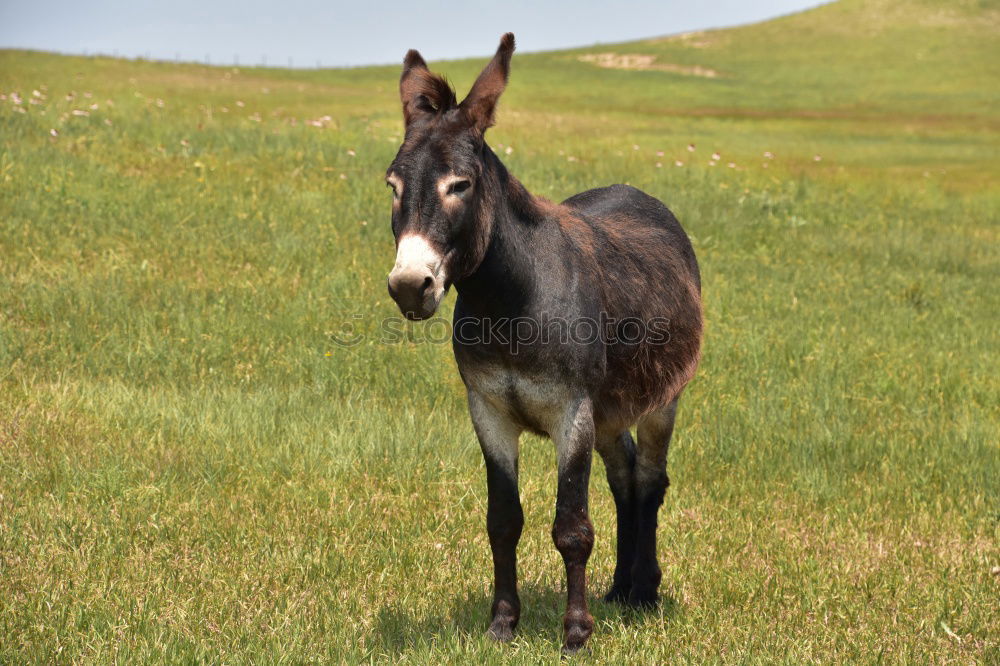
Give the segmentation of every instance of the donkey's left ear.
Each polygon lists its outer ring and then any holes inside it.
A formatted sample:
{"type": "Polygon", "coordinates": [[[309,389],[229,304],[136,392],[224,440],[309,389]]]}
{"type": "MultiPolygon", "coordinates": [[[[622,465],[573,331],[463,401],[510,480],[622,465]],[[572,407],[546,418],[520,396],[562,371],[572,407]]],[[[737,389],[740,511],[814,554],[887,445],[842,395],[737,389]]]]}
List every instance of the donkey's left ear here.
{"type": "Polygon", "coordinates": [[[506,86],[509,75],[511,57],[515,48],[515,41],[513,33],[506,33],[502,37],[496,54],[480,74],[469,93],[460,106],[470,122],[479,132],[483,132],[494,123],[495,110],[499,98],[506,86]]]}
{"type": "Polygon", "coordinates": [[[455,94],[445,79],[430,72],[422,56],[415,50],[409,50],[405,57],[399,86],[405,124],[408,128],[418,117],[438,114],[456,106],[455,94]]]}

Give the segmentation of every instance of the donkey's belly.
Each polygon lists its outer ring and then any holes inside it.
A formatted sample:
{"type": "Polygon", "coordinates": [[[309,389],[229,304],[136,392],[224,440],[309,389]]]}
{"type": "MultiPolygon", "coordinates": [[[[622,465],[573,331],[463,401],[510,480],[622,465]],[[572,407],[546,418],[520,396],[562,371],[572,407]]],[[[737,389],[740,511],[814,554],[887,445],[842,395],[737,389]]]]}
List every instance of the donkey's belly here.
{"type": "Polygon", "coordinates": [[[507,414],[511,420],[524,428],[540,434],[550,434],[559,422],[572,400],[572,392],[565,382],[546,374],[532,372],[528,369],[491,363],[464,363],[459,362],[460,372],[467,389],[476,393],[501,411],[507,414]]]}

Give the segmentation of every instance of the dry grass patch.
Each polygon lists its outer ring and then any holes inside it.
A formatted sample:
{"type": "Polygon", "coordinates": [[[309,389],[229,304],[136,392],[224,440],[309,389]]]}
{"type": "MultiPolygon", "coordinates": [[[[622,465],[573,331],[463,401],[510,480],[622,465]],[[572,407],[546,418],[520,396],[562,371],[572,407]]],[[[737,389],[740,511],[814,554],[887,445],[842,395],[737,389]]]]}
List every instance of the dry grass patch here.
{"type": "Polygon", "coordinates": [[[665,71],[690,76],[697,76],[709,78],[715,78],[721,75],[716,70],[698,65],[683,65],[671,63],[657,63],[655,55],[641,54],[598,53],[578,56],[579,61],[590,63],[602,68],[626,70],[655,71],[665,71]]]}

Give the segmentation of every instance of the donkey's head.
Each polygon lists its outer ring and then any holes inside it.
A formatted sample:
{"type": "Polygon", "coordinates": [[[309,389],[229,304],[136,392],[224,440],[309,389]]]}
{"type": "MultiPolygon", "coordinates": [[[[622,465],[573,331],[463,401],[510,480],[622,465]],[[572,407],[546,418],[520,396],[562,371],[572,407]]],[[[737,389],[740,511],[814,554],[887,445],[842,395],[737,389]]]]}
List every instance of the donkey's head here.
{"type": "Polygon", "coordinates": [[[490,240],[492,203],[498,195],[496,184],[485,177],[492,155],[483,138],[487,128],[492,125],[497,102],[506,85],[514,46],[514,34],[504,34],[495,56],[478,77],[467,97],[459,104],[451,87],[443,78],[430,72],[419,52],[410,49],[405,58],[400,84],[406,138],[385,176],[393,194],[392,226],[397,248],[396,262],[388,278],[388,291],[406,317],[419,321],[433,315],[451,283],[474,272],[482,260],[490,240]]]}

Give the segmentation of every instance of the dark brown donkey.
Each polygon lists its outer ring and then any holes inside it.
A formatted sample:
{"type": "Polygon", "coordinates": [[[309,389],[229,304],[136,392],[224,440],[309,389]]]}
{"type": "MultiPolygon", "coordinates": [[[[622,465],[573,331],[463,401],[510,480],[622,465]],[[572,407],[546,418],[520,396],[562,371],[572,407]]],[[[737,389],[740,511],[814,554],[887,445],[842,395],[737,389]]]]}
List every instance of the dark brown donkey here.
{"type": "Polygon", "coordinates": [[[508,79],[515,38],[509,32],[461,104],[446,81],[429,71],[420,54],[412,49],[405,57],[400,85],[406,137],[385,178],[393,192],[392,225],[397,247],[397,260],[388,280],[389,292],[406,316],[415,320],[431,317],[451,284],[458,294],[454,315],[453,346],[486,465],[488,490],[487,527],[494,561],[495,589],[489,634],[499,640],[511,639],[521,610],[516,583],[516,547],[524,524],[518,491],[518,438],[524,429],[548,435],[555,443],[558,457],[558,488],[552,537],[566,565],[568,596],[564,625],[564,650],[578,650],[592,633],[593,619],[587,609],[585,569],[595,536],[588,515],[588,485],[593,449],[602,455],[617,509],[617,562],[611,589],[604,599],[636,606],[655,604],[661,576],[656,554],[657,513],[667,487],[666,460],[679,395],[693,375],[699,359],[702,328],[699,269],[690,242],[674,216],[661,202],[625,184],[585,191],[558,205],[530,194],[506,169],[483,138],[508,79]],[[634,443],[629,428],[637,423],[638,445],[634,443]]]}

